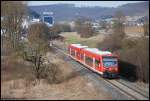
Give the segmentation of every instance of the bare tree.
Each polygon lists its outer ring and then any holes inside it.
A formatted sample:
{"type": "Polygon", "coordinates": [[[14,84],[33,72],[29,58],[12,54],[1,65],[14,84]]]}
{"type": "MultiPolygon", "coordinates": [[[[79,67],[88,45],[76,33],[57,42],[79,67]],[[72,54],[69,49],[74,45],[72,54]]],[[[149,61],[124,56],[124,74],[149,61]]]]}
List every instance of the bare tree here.
{"type": "Polygon", "coordinates": [[[149,36],[149,21],[145,21],[143,26],[144,32],[144,36],[149,36]]]}
{"type": "MultiPolygon", "coordinates": [[[[136,40],[130,39],[124,39],[123,43],[123,47],[120,57],[121,55],[121,59],[127,62],[136,66],[136,77],[140,80],[145,82],[149,82],[149,38],[141,37],[143,38],[134,39],[136,40]]],[[[131,70],[126,70],[129,71],[131,70]]],[[[120,68],[122,68],[121,66],[120,68]]]]}
{"type": "Polygon", "coordinates": [[[107,23],[105,21],[101,21],[100,24],[100,25],[102,29],[106,29],[107,23]]]}
{"type": "Polygon", "coordinates": [[[78,33],[81,33],[81,27],[83,23],[83,20],[81,19],[77,19],[75,22],[75,28],[78,33]]]}
{"type": "MultiPolygon", "coordinates": [[[[22,25],[21,27],[23,20],[23,18],[26,17],[26,3],[21,1],[1,1],[2,4],[1,9],[1,17],[2,17],[1,21],[2,21],[1,23],[3,31],[3,34],[5,34],[5,38],[8,40],[4,42],[7,42],[9,43],[10,48],[15,51],[18,49],[19,45],[19,43],[21,35],[22,25]],[[9,42],[7,41],[11,41],[9,42]]],[[[11,49],[6,49],[6,50],[10,50],[11,49]]]]}
{"type": "Polygon", "coordinates": [[[80,37],[84,37],[87,38],[93,36],[95,33],[94,29],[92,28],[91,19],[89,19],[85,17],[82,17],[78,19],[75,21],[75,26],[76,30],[78,33],[79,35],[80,33],[80,37]]]}
{"type": "Polygon", "coordinates": [[[124,22],[126,18],[125,17],[124,13],[120,10],[119,10],[115,12],[115,16],[119,22],[124,22]]]}
{"type": "Polygon", "coordinates": [[[36,78],[39,79],[42,72],[45,68],[44,69],[43,62],[43,57],[48,50],[49,45],[48,41],[49,37],[49,30],[47,26],[43,23],[38,23],[30,25],[28,31],[28,35],[27,37],[29,41],[27,51],[26,53],[28,53],[27,58],[30,58],[32,63],[34,64],[34,69],[33,69],[35,73],[36,78]]]}
{"type": "Polygon", "coordinates": [[[85,22],[82,27],[81,31],[80,36],[81,37],[87,38],[93,36],[94,34],[94,28],[93,30],[92,26],[90,22],[85,22]]]}
{"type": "Polygon", "coordinates": [[[83,26],[86,21],[89,21],[89,19],[85,17],[78,17],[80,18],[76,19],[75,23],[75,27],[76,31],[80,34],[82,31],[83,26]]]}
{"type": "Polygon", "coordinates": [[[125,16],[122,11],[117,11],[115,14],[116,22],[115,20],[114,29],[114,33],[116,33],[121,34],[119,35],[123,38],[125,34],[124,27],[123,23],[125,22],[125,16]]]}
{"type": "Polygon", "coordinates": [[[122,41],[125,36],[125,32],[123,22],[125,21],[125,17],[123,13],[121,11],[117,11],[115,14],[116,19],[114,23],[113,30],[112,40],[113,50],[115,50],[121,48],[122,41]]]}

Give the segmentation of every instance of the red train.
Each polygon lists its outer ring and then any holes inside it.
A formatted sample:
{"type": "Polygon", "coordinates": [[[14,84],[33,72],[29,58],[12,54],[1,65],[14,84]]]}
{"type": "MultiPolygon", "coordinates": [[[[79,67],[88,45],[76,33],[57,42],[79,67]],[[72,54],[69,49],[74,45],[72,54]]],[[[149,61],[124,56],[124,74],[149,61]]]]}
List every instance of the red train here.
{"type": "Polygon", "coordinates": [[[117,56],[108,51],[101,51],[96,48],[88,48],[88,46],[83,46],[79,44],[70,44],[68,47],[68,49],[70,57],[86,66],[88,68],[95,72],[99,73],[100,74],[104,77],[109,78],[117,78],[118,76],[118,60],[117,56]]]}

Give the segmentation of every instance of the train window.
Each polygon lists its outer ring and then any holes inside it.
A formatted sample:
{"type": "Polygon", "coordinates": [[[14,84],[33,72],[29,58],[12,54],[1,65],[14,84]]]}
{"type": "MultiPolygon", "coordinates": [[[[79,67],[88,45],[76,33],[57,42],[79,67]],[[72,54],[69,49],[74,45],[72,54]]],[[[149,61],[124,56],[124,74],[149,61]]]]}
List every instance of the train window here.
{"type": "Polygon", "coordinates": [[[95,67],[99,67],[99,63],[100,64],[99,60],[95,60],[95,67]]]}
{"type": "Polygon", "coordinates": [[[89,57],[86,57],[85,59],[85,63],[91,66],[93,65],[93,59],[89,57]]]}
{"type": "Polygon", "coordinates": [[[85,59],[84,58],[84,55],[82,53],[81,55],[81,60],[85,59]]]}
{"type": "Polygon", "coordinates": [[[80,53],[78,51],[77,53],[77,57],[80,57],[80,53]]]}
{"type": "Polygon", "coordinates": [[[73,50],[71,50],[71,55],[74,56],[75,56],[75,51],[73,50]]]}

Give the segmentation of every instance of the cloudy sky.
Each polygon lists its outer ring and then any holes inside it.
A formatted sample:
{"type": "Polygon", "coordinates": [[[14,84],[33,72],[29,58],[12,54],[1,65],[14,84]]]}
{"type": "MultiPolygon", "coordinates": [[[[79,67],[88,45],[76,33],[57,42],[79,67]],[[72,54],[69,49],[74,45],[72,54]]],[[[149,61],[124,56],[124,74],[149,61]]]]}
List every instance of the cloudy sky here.
{"type": "Polygon", "coordinates": [[[85,6],[90,6],[90,7],[94,6],[109,7],[116,7],[124,4],[131,3],[142,2],[144,1],[28,1],[28,5],[30,6],[39,5],[43,5],[58,4],[76,4],[74,5],[78,7],[85,6]]]}

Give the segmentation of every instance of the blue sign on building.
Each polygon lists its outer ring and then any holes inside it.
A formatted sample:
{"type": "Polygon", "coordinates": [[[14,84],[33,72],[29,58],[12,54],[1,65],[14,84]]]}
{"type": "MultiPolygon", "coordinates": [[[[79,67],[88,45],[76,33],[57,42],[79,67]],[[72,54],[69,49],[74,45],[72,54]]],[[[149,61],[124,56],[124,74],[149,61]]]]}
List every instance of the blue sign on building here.
{"type": "Polygon", "coordinates": [[[44,22],[46,22],[50,24],[53,24],[53,17],[51,16],[44,16],[44,22]]]}
{"type": "Polygon", "coordinates": [[[43,12],[43,22],[47,24],[48,26],[52,26],[54,22],[53,15],[53,13],[51,12],[43,12]]]}

